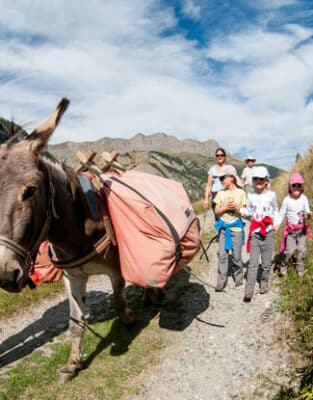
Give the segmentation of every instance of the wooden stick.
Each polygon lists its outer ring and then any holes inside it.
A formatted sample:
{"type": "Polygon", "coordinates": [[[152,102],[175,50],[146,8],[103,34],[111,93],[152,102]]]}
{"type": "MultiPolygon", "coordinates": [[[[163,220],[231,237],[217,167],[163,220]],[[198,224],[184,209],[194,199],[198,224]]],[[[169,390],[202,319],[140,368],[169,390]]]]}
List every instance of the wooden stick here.
{"type": "Polygon", "coordinates": [[[101,156],[104,160],[104,164],[102,167],[102,171],[105,172],[109,170],[111,168],[117,172],[123,172],[126,170],[125,169],[121,164],[116,161],[116,159],[119,155],[119,153],[115,151],[111,152],[112,153],[104,152],[101,155],[101,156]]]}
{"type": "Polygon", "coordinates": [[[76,173],[80,171],[88,162],[93,162],[93,160],[95,157],[97,153],[90,150],[85,153],[84,153],[80,151],[77,152],[76,155],[80,162],[74,169],[74,170],[76,173]]]}

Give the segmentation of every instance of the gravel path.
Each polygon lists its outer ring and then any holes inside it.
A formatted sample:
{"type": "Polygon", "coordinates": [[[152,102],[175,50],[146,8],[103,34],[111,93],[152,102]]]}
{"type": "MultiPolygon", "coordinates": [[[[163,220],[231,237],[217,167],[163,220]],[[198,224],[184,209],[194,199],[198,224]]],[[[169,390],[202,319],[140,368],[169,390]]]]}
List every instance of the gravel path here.
{"type": "MultiPolygon", "coordinates": [[[[278,288],[273,278],[270,293],[263,295],[256,293],[251,303],[243,303],[243,286],[236,289],[230,277],[225,292],[217,293],[210,287],[206,287],[192,276],[186,278],[184,289],[186,294],[176,303],[171,301],[171,289],[166,295],[165,307],[160,309],[159,315],[160,335],[167,335],[170,344],[160,356],[159,365],[148,367],[133,383],[140,386],[140,393],[128,400],[166,400],[171,399],[186,400],[271,399],[279,390],[281,385],[288,386],[290,372],[288,366],[288,351],[284,341],[279,339],[278,331],[281,324],[285,323],[284,316],[277,310],[278,288]],[[177,314],[178,307],[182,311],[177,314]]],[[[45,301],[31,309],[1,323],[0,340],[0,365],[10,367],[14,362],[46,342],[60,340],[58,335],[67,329],[67,302],[64,294],[60,294],[52,301],[45,301]],[[58,322],[51,327],[51,320],[58,322]]],[[[216,255],[218,245],[214,241],[209,249],[209,264],[204,257],[196,260],[198,278],[215,286],[217,262],[216,255]]],[[[88,290],[92,292],[92,302],[97,303],[97,295],[103,303],[103,290],[111,294],[111,286],[108,277],[96,277],[88,282],[88,290]]],[[[212,217],[206,216],[204,230],[212,229],[212,217]]],[[[244,261],[248,260],[245,253],[244,261]]]]}
{"type": "MultiPolygon", "coordinates": [[[[151,371],[147,370],[140,378],[142,388],[140,393],[130,400],[164,400],[173,399],[186,400],[271,399],[279,390],[281,385],[288,386],[290,373],[288,365],[288,351],[284,342],[278,338],[278,329],[284,317],[277,309],[278,294],[277,283],[273,278],[270,293],[261,296],[257,291],[251,303],[243,303],[243,286],[235,288],[232,278],[230,278],[225,292],[217,293],[211,288],[206,289],[209,294],[209,306],[195,318],[183,331],[173,332],[174,338],[172,347],[166,349],[161,358],[159,366],[151,371]]],[[[209,266],[204,259],[199,267],[201,271],[199,276],[202,280],[214,285],[216,281],[217,267],[217,243],[213,242],[209,250],[209,266]]],[[[203,293],[199,293],[199,302],[203,298],[203,293]]],[[[248,259],[247,254],[243,254],[244,262],[248,259]]],[[[191,283],[197,281],[191,277],[191,283]]],[[[207,217],[205,222],[211,224],[207,217]]],[[[192,304],[196,304],[195,298],[192,304]]]]}

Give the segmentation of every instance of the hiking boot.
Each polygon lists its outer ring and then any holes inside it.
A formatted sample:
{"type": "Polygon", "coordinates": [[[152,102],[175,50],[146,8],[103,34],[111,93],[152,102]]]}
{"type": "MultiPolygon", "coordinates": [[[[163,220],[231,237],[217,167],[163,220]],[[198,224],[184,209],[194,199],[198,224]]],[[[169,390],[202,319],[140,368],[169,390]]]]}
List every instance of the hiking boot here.
{"type": "Polygon", "coordinates": [[[299,278],[303,278],[303,277],[305,273],[304,269],[303,271],[297,271],[297,274],[299,278]]]}
{"type": "Polygon", "coordinates": [[[268,291],[268,282],[262,281],[260,285],[260,294],[266,294],[268,291]]]}
{"type": "Polygon", "coordinates": [[[235,287],[238,287],[242,285],[243,283],[243,277],[241,276],[237,276],[235,279],[235,287]]]}
{"type": "Polygon", "coordinates": [[[250,291],[248,290],[244,292],[244,296],[243,301],[246,302],[251,302],[253,295],[253,291],[250,291]]]}
{"type": "Polygon", "coordinates": [[[278,274],[281,278],[282,277],[287,276],[287,271],[288,273],[287,268],[287,266],[281,266],[278,274]]]}
{"type": "Polygon", "coordinates": [[[218,283],[215,288],[215,292],[222,292],[224,289],[226,285],[226,282],[222,283],[218,283]]]}

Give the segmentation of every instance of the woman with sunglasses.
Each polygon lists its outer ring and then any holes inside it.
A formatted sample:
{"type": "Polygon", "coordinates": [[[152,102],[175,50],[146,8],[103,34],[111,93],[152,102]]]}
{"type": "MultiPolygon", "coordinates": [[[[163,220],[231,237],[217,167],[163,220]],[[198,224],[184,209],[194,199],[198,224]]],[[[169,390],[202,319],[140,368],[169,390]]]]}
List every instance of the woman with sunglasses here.
{"type": "Polygon", "coordinates": [[[218,192],[224,188],[219,178],[220,177],[220,173],[226,165],[226,151],[222,148],[217,148],[215,152],[216,164],[211,167],[208,172],[208,177],[206,186],[205,191],[204,204],[203,202],[204,208],[207,208],[209,204],[209,199],[211,196],[211,207],[215,216],[216,221],[217,217],[215,213],[215,204],[213,200],[218,192]]]}
{"type": "Polygon", "coordinates": [[[304,193],[304,178],[298,173],[294,173],[289,177],[288,188],[289,194],[284,199],[279,214],[280,219],[277,228],[278,229],[279,225],[284,219],[286,216],[286,222],[284,226],[280,248],[280,253],[285,256],[285,265],[280,268],[280,275],[286,275],[288,263],[290,262],[297,251],[298,253],[295,266],[298,276],[301,277],[304,275],[304,262],[306,254],[306,239],[312,235],[304,220],[311,218],[312,214],[310,210],[309,202],[307,197],[304,193]]]}
{"type": "Polygon", "coordinates": [[[258,274],[260,256],[261,256],[260,287],[259,294],[264,294],[268,292],[269,281],[271,269],[274,244],[274,232],[277,231],[276,226],[278,218],[278,208],[276,194],[272,191],[268,189],[269,179],[269,173],[265,167],[261,166],[254,168],[252,179],[254,188],[254,192],[247,194],[247,207],[240,210],[242,215],[250,219],[250,224],[247,245],[247,252],[251,254],[248,266],[244,297],[244,302],[250,302],[253,296],[258,274]]]}

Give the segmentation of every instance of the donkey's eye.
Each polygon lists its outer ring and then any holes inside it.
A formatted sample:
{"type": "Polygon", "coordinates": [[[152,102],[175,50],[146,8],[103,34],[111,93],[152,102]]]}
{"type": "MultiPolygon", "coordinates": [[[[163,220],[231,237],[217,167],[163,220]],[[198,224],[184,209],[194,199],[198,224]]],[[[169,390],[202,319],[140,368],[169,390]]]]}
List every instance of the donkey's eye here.
{"type": "Polygon", "coordinates": [[[28,200],[34,195],[36,191],[36,187],[32,186],[30,186],[26,188],[23,194],[22,199],[23,201],[28,200]]]}

